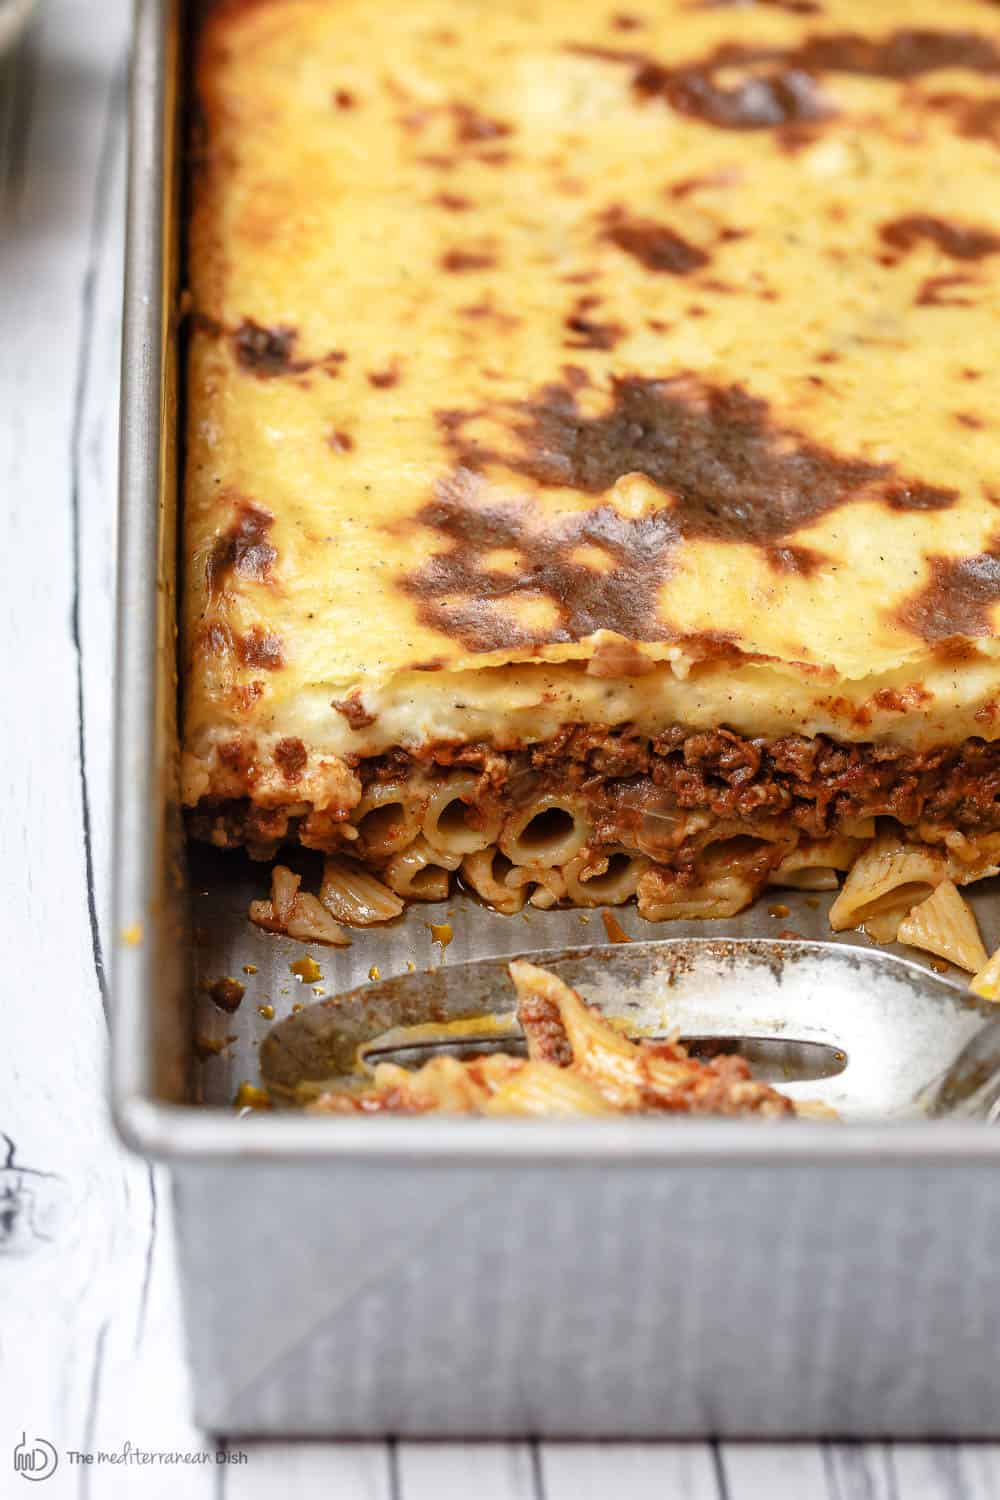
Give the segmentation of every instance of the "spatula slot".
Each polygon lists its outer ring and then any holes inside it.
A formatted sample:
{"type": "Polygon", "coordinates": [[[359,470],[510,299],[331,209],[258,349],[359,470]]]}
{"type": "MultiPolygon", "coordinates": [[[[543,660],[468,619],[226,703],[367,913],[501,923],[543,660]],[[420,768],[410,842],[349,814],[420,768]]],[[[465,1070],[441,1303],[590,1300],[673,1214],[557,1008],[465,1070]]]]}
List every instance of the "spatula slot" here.
{"type": "MultiPolygon", "coordinates": [[[[847,1067],[847,1054],[840,1048],[820,1042],[755,1036],[699,1035],[681,1038],[691,1055],[703,1060],[735,1053],[745,1058],[755,1079],[776,1083],[815,1080],[837,1076],[847,1067]]],[[[448,1056],[463,1060],[498,1052],[514,1056],[526,1056],[525,1042],[517,1036],[494,1038],[454,1038],[428,1039],[402,1044],[371,1045],[364,1049],[367,1063],[389,1062],[408,1068],[417,1068],[434,1056],[448,1056]]],[[[659,1035],[643,1035],[635,1040],[667,1041],[666,1033],[659,1035]]]]}

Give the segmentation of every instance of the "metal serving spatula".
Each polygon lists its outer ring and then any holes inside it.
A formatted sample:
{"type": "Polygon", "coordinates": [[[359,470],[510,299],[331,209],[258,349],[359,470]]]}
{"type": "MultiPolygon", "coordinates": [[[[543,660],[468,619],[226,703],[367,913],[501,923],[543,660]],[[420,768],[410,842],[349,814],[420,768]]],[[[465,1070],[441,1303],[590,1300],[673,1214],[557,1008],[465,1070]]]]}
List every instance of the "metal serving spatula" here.
{"type": "MultiPolygon", "coordinates": [[[[1000,1089],[1000,1026],[989,1024],[997,1008],[972,996],[959,984],[894,955],[832,943],[759,939],[725,940],[680,938],[629,944],[537,952],[526,956],[558,973],[608,1016],[623,1017],[631,1034],[650,1038],[678,1031],[695,1056],[738,1050],[750,1060],[755,1075],[776,1084],[793,1099],[821,1101],[846,1119],[907,1118],[961,1111],[986,1114],[1000,1089]],[[984,1071],[997,1078],[993,1093],[982,1088],[984,1071]]],[[[367,1057],[416,1066],[442,1050],[461,1057],[492,1050],[523,1050],[506,957],[440,967],[384,980],[308,1006],[274,1026],[262,1044],[260,1058],[264,1079],[280,1097],[304,1083],[350,1076],[362,1043],[367,1057]],[[472,1034],[454,1023],[484,1015],[472,1034]]]]}
{"type": "Polygon", "coordinates": [[[965,1045],[940,1079],[930,1086],[925,1097],[925,1112],[933,1117],[954,1116],[995,1121],[1000,1111],[1000,1017],[985,1022],[965,1045]]]}

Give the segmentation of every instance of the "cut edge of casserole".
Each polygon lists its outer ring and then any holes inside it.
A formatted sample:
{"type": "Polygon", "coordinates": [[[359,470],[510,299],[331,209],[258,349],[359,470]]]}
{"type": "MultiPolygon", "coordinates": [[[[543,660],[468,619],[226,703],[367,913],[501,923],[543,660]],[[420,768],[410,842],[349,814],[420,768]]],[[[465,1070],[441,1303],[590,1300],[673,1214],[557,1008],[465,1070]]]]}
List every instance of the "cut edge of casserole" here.
{"type": "MultiPolygon", "coordinates": [[[[441,896],[455,874],[494,906],[637,903],[648,917],[731,915],[769,881],[816,887],[895,846],[918,851],[922,893],[992,873],[999,845],[1000,453],[991,418],[1000,407],[1000,372],[990,354],[1000,320],[1000,216],[992,187],[1000,135],[1000,20],[983,0],[891,0],[755,6],[640,0],[625,11],[562,0],[512,13],[431,0],[398,17],[392,56],[374,65],[383,11],[374,1],[276,0],[214,9],[199,41],[185,533],[183,797],[196,835],[268,858],[286,841],[360,860],[404,898],[441,896]]],[[[884,920],[896,882],[852,912],[884,920]]]]}

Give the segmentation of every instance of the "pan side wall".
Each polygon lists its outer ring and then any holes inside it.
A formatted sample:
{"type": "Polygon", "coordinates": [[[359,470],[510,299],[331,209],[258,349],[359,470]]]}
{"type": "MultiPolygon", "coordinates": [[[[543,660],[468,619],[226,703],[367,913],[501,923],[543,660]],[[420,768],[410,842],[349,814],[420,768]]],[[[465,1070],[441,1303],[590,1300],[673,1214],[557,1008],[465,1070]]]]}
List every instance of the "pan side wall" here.
{"type": "Polygon", "coordinates": [[[178,1228],[199,1422],[209,1430],[238,1434],[617,1437],[997,1436],[1000,1431],[1000,1277],[994,1253],[1000,1231],[1000,1185],[989,1168],[822,1167],[730,1168],[552,1166],[444,1169],[418,1164],[183,1168],[175,1173],[178,1228]]]}

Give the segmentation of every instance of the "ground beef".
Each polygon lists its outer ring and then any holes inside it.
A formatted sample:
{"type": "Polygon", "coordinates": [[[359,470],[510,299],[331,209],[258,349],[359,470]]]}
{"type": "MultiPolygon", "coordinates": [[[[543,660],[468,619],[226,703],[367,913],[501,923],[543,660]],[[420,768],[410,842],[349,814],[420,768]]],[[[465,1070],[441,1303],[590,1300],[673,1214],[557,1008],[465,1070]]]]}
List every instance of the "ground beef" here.
{"type": "Polygon", "coordinates": [[[554,742],[515,756],[562,785],[584,789],[598,805],[612,803],[630,783],[633,806],[642,802],[634,793],[645,785],[659,789],[661,805],[688,811],[705,811],[720,819],[748,822],[784,817],[809,838],[828,835],[846,822],[872,816],[889,816],[910,827],[922,821],[953,826],[974,834],[1000,827],[1000,743],[971,738],[960,745],[917,752],[892,745],[838,743],[826,737],[787,736],[774,740],[748,739],[727,730],[687,733],[678,726],[650,741],[623,732],[586,728],[566,732],[557,748],[554,742]]]}
{"type": "MultiPolygon", "coordinates": [[[[897,745],[838,742],[826,737],[746,738],[726,729],[692,732],[676,726],[650,740],[625,727],[570,725],[543,744],[503,751],[487,745],[431,746],[417,757],[398,750],[363,763],[357,769],[365,783],[402,777],[412,768],[459,767],[478,773],[478,793],[486,807],[508,808],[548,793],[575,791],[587,799],[600,843],[609,843],[653,816],[667,829],[691,812],[751,827],[778,819],[806,838],[826,837],[856,820],[885,815],[912,829],[921,823],[939,824],[972,835],[1000,829],[1000,743],[971,738],[956,746],[916,752],[897,745]]],[[[290,819],[275,809],[259,809],[246,801],[199,806],[191,824],[194,832],[217,843],[263,845],[290,838],[316,848],[343,846],[343,825],[334,813],[290,819]]],[[[683,865],[693,852],[673,845],[665,833],[664,861],[683,865]]]]}
{"type": "Polygon", "coordinates": [[[674,1089],[665,1092],[647,1091],[643,1101],[646,1109],[652,1111],[723,1116],[740,1116],[758,1114],[770,1117],[795,1114],[795,1107],[791,1100],[765,1083],[754,1081],[748,1063],[739,1054],[729,1054],[704,1063],[691,1059],[686,1064],[687,1072],[674,1089]]]}
{"type": "Polygon", "coordinates": [[[573,1051],[563,1024],[559,1007],[555,1001],[537,993],[532,993],[519,997],[518,1018],[536,1056],[559,1067],[566,1067],[573,1063],[573,1051]]]}

